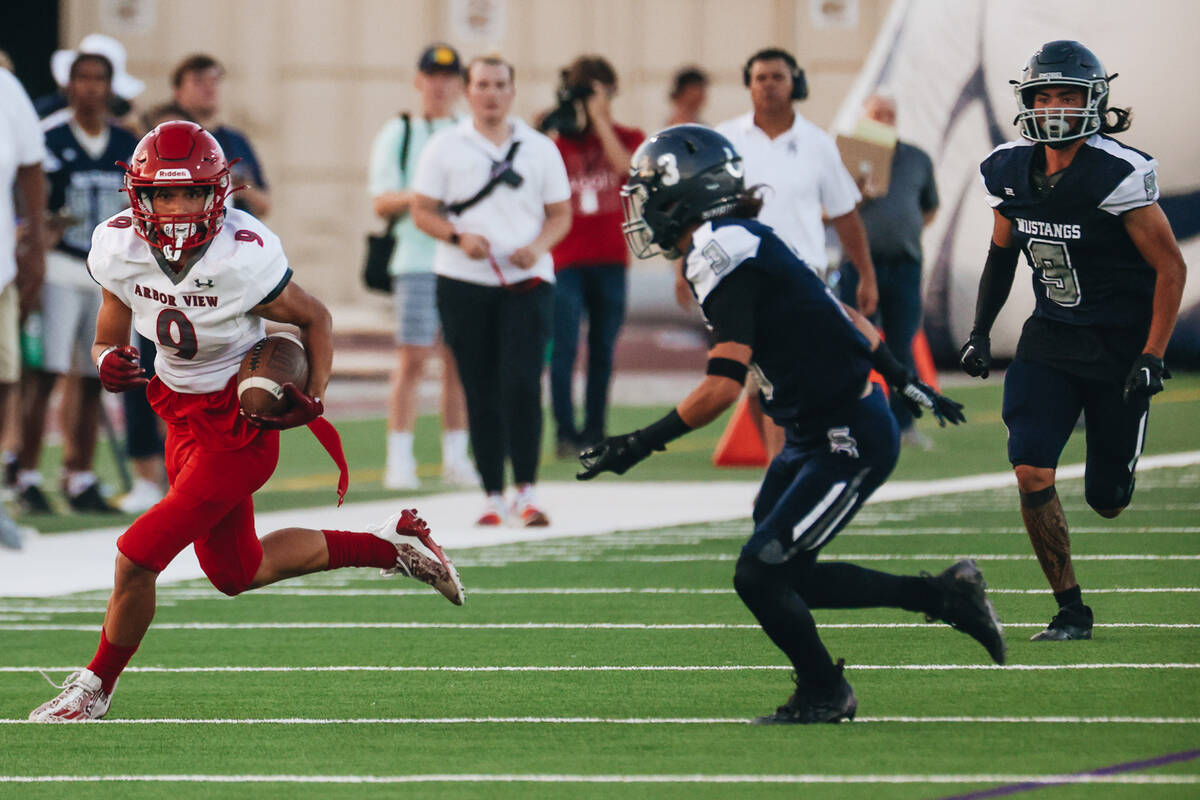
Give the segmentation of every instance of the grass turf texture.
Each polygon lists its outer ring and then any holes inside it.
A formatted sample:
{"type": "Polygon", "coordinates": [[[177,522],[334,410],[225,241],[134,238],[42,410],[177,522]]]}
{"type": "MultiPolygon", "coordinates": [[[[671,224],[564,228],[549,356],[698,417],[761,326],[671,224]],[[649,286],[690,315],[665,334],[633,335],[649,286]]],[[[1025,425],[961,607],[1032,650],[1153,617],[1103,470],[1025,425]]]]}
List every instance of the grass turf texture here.
{"type": "MultiPolygon", "coordinates": [[[[321,574],[228,600],[200,581],[161,588],[158,615],[133,667],[395,665],[435,667],[653,665],[770,666],[759,670],[498,672],[494,671],[127,672],[109,714],[112,720],[289,718],[328,719],[538,717],[746,719],[772,710],[790,691],[785,663],[731,591],[732,560],[748,531],[745,521],[460,551],[455,554],[471,596],[459,610],[410,581],[380,579],[368,569],[321,574]],[[338,623],[415,623],[435,624],[612,623],[742,626],[695,629],[463,628],[330,627],[338,623]],[[170,629],[195,622],[226,624],[319,623],[316,628],[170,629]],[[560,588],[676,589],[699,593],[553,593],[560,588]]],[[[499,722],[355,724],[109,724],[89,726],[0,725],[1,775],[737,775],[1043,775],[1085,771],[1200,747],[1200,723],[866,721],[818,728],[756,728],[739,723],[657,724],[499,722]]],[[[921,623],[919,616],[892,610],[822,610],[814,612],[831,653],[846,658],[863,717],[1119,717],[1200,719],[1200,669],[900,670],[864,666],[986,665],[983,648],[942,624],[887,628],[836,626],[921,623]]],[[[1007,629],[1011,665],[1200,663],[1200,628],[1099,627],[1091,643],[1036,644],[1027,639],[1055,610],[1022,529],[1012,490],[996,490],[869,505],[825,551],[825,558],[864,558],[862,565],[897,572],[935,571],[960,555],[977,555],[1007,629]]],[[[1081,480],[1060,484],[1086,598],[1101,623],[1200,624],[1200,592],[1086,593],[1090,588],[1197,588],[1195,560],[1088,560],[1088,556],[1200,555],[1200,466],[1143,472],[1132,509],[1116,520],[1102,520],[1083,506],[1081,480]]],[[[517,797],[701,796],[938,797],[996,786],[994,782],[870,784],[590,784],[433,782],[401,785],[122,783],[0,784],[0,797],[208,797],[214,794],[263,797],[517,797]]],[[[85,660],[94,648],[105,593],[93,592],[41,600],[0,600],[0,668],[67,667],[85,660]],[[83,626],[84,630],[18,630],[21,625],[83,626]]],[[[931,431],[940,448],[932,453],[905,451],[895,478],[931,478],[1005,469],[997,384],[951,392],[968,403],[970,427],[931,431]]],[[[1200,381],[1183,379],[1155,403],[1146,453],[1200,449],[1194,418],[1200,381]]],[[[312,488],[292,489],[293,481],[326,487],[332,476],[306,436],[287,436],[280,472],[257,502],[263,508],[312,503],[312,488]]],[[[714,471],[706,465],[720,427],[713,425],[636,468],[626,479],[755,477],[755,472],[714,471]]],[[[353,498],[378,498],[379,422],[343,426],[351,463],[365,466],[353,498]]],[[[1194,785],[1072,785],[1032,791],[1047,798],[1195,797],[1194,785]]],[[[0,672],[0,719],[19,719],[53,692],[36,672],[0,672]]],[[[1129,776],[1198,776],[1200,761],[1190,761],[1129,776]]],[[[642,425],[656,410],[622,409],[613,430],[642,425]]],[[[1082,437],[1074,437],[1063,462],[1082,460],[1082,437]]],[[[566,478],[572,467],[552,462],[544,477],[566,478]]]]}

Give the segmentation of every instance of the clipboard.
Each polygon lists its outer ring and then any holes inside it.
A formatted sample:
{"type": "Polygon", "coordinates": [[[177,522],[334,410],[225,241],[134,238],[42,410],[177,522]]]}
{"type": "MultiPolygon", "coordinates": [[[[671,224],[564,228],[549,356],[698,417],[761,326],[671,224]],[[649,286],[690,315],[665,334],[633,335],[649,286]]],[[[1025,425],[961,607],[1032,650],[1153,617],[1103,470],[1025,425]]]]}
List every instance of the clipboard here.
{"type": "MultiPolygon", "coordinates": [[[[853,136],[837,135],[836,143],[843,162],[850,175],[860,187],[865,197],[876,198],[887,194],[890,183],[891,165],[896,145],[895,130],[890,128],[885,131],[865,130],[862,122],[853,136]],[[885,135],[890,130],[890,136],[885,135]]],[[[886,126],[871,124],[876,128],[886,128],[886,126]]]]}

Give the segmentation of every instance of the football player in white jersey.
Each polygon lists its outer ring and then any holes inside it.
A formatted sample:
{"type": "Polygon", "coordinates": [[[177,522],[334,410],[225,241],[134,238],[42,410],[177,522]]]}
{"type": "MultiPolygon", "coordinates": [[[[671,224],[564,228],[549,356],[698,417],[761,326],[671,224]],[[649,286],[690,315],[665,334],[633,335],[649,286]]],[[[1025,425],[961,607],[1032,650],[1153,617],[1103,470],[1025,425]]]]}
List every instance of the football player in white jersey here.
{"type": "Polygon", "coordinates": [[[369,533],[286,528],[257,539],[251,496],[272,475],[278,459],[279,429],[308,424],[324,443],[337,435],[322,417],[322,398],[332,371],[331,317],[323,304],[295,283],[277,237],[249,214],[225,208],[231,190],[229,167],[215,138],[194,122],[170,121],[144,136],[127,167],[126,186],[132,206],[95,229],[88,265],[92,276],[104,289],[93,352],[103,386],[110,391],[145,391],[154,410],[167,423],[166,460],[170,489],[165,498],[139,517],[118,540],[115,581],[96,654],[86,668],[69,676],[58,696],[31,712],[30,720],[48,722],[87,721],[105,716],[118,678],[145,635],[154,613],[156,576],[190,543],[206,575],[217,589],[230,596],[293,576],[348,566],[377,566],[388,574],[400,573],[429,584],[455,604],[463,603],[463,589],[455,570],[414,511],[400,511],[369,533]],[[265,334],[265,319],[297,325],[310,359],[308,386],[285,385],[291,407],[280,416],[245,416],[239,408],[235,379],[242,356],[265,334]],[[155,378],[148,381],[129,342],[131,326],[158,343],[155,378]],[[419,542],[433,557],[415,548],[419,542]]]}

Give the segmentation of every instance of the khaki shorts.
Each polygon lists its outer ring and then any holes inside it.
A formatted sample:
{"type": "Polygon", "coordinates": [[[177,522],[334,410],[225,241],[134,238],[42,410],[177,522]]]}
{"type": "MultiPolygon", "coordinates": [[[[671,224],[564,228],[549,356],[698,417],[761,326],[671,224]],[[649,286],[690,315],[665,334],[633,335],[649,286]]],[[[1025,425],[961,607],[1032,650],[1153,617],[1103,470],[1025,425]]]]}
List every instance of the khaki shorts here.
{"type": "Polygon", "coordinates": [[[19,312],[18,291],[14,279],[0,293],[0,383],[15,383],[19,379],[20,365],[19,336],[19,312]]]}

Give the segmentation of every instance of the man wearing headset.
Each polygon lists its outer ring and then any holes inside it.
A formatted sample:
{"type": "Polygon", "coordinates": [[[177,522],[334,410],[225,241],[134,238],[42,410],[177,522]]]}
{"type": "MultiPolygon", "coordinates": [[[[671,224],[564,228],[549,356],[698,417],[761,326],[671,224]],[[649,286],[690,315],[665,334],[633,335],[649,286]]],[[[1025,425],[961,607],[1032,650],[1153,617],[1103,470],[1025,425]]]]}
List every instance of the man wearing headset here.
{"type": "MultiPolygon", "coordinates": [[[[750,93],[753,111],[717,125],[715,129],[731,141],[743,159],[746,186],[764,185],[771,188],[763,193],[764,204],[758,219],[769,226],[794,249],[802,261],[823,273],[828,263],[825,244],[824,220],[828,220],[838,235],[847,259],[855,265],[860,281],[856,295],[858,311],[869,317],[875,312],[878,299],[877,283],[863,224],[856,208],[862,198],[851,176],[845,168],[831,136],[797,112],[794,103],[808,97],[805,74],[791,54],[775,47],[753,53],[743,68],[743,80],[750,93]]],[[[783,443],[782,430],[764,419],[764,436],[769,458],[778,453],[783,443]]],[[[754,407],[756,420],[762,413],[754,407]]]]}

